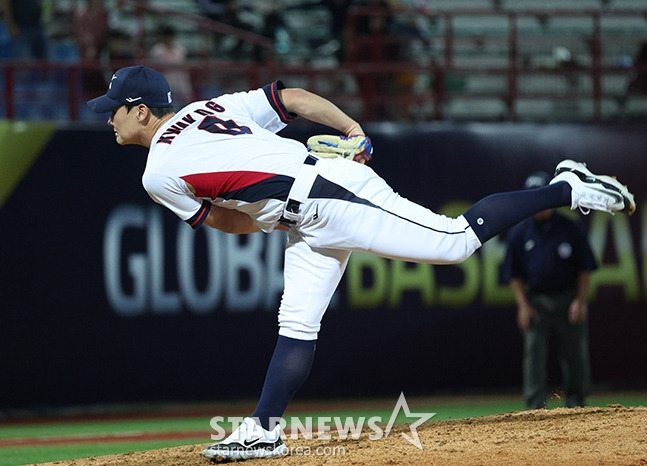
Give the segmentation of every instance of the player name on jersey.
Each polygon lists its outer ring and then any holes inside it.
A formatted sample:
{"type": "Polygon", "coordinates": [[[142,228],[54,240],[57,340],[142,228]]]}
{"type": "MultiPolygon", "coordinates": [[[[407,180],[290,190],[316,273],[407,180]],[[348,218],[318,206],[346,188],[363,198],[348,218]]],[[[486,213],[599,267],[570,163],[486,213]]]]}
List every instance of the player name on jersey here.
{"type": "Polygon", "coordinates": [[[175,123],[167,128],[158,139],[157,143],[171,144],[177,135],[181,134],[182,131],[198,121],[197,118],[202,117],[199,125],[199,129],[211,132],[216,132],[230,134],[237,134],[252,133],[248,127],[238,125],[232,120],[224,120],[217,117],[216,114],[225,110],[222,106],[212,100],[204,102],[205,108],[199,108],[185,114],[175,123]]]}

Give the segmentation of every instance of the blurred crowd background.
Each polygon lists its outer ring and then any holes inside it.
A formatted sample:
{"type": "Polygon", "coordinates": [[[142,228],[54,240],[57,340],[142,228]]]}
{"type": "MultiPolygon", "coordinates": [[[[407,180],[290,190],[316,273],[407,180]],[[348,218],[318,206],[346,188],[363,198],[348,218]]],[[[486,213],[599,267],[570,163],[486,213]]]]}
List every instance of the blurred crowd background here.
{"type": "Polygon", "coordinates": [[[0,107],[0,118],[76,120],[98,119],[81,105],[88,98],[101,94],[114,69],[135,62],[160,67],[172,83],[178,105],[224,92],[259,86],[272,79],[283,78],[289,86],[303,86],[344,103],[344,110],[364,120],[437,120],[624,121],[647,116],[647,71],[643,67],[647,57],[647,4],[640,0],[416,0],[176,0],[3,0],[0,27],[0,90],[5,98],[0,107]]]}

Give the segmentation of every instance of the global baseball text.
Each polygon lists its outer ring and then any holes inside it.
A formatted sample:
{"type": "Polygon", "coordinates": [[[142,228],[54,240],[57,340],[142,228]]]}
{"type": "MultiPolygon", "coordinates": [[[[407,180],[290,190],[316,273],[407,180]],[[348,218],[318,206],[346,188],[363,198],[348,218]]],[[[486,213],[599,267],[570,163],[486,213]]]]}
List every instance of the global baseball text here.
{"type": "MultiPolygon", "coordinates": [[[[285,236],[279,233],[238,237],[207,228],[194,232],[183,221],[164,222],[161,209],[154,206],[144,207],[132,204],[123,204],[110,213],[104,230],[104,273],[106,294],[114,312],[121,317],[130,318],[150,313],[164,315],[186,312],[201,315],[224,311],[234,313],[275,310],[283,288],[282,270],[285,236]]],[[[346,291],[345,303],[333,301],[331,308],[341,305],[354,309],[368,309],[384,306],[399,310],[405,294],[417,293],[422,307],[432,307],[442,303],[444,307],[463,308],[479,300],[486,306],[511,305],[514,301],[510,288],[501,282],[498,271],[505,252],[504,244],[496,237],[464,263],[442,267],[446,274],[453,268],[460,271],[460,280],[449,283],[437,279],[438,269],[432,265],[407,263],[365,254],[352,254],[344,279],[346,291]]],[[[628,302],[641,300],[640,251],[634,246],[627,216],[612,216],[597,212],[591,215],[589,238],[596,256],[601,259],[601,267],[591,278],[591,294],[595,295],[601,286],[618,286],[628,302]],[[611,250],[613,259],[606,258],[611,250]]],[[[643,247],[642,256],[647,258],[647,250],[643,247]]],[[[647,226],[647,214],[642,223],[647,226]]],[[[647,290],[647,273],[644,285],[647,290]]]]}

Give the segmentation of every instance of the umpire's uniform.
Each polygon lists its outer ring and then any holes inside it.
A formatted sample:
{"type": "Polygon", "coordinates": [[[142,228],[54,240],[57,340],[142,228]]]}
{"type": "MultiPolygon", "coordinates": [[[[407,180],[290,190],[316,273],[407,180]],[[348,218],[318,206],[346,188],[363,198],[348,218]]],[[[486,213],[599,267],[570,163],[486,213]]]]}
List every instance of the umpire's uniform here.
{"type": "Polygon", "coordinates": [[[525,335],[523,369],[524,394],[528,408],[534,409],[544,407],[547,399],[547,339],[553,330],[559,335],[562,371],[567,407],[584,406],[585,398],[591,391],[590,368],[588,344],[588,326],[586,321],[576,324],[569,323],[569,308],[577,293],[578,274],[595,270],[597,266],[583,226],[554,211],[547,220],[540,221],[530,218],[512,228],[507,236],[508,248],[503,267],[503,275],[506,280],[519,279],[525,284],[527,300],[539,315],[539,319],[532,321],[525,335]]]}

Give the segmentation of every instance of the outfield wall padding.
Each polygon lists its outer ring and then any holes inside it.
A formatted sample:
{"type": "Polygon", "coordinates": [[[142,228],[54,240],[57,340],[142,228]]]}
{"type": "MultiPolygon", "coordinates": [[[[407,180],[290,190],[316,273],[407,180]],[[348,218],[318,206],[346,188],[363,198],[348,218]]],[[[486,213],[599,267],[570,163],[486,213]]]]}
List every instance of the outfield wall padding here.
{"type": "MultiPolygon", "coordinates": [[[[195,231],[150,200],[140,184],[147,151],[142,147],[117,147],[111,129],[99,126],[64,126],[56,130],[29,169],[5,199],[0,214],[0,410],[102,403],[257,398],[277,335],[277,308],[281,293],[284,232],[238,237],[203,228],[195,231]]],[[[590,312],[592,371],[596,387],[647,387],[645,339],[647,324],[647,212],[647,126],[555,125],[500,123],[474,124],[432,123],[423,125],[389,124],[366,125],[375,147],[373,166],[400,194],[440,212],[456,215],[486,194],[522,188],[526,175],[535,170],[550,171],[564,157],[586,161],[594,171],[616,174],[635,192],[638,209],[633,217],[595,213],[582,218],[602,266],[593,278],[590,312]]],[[[522,340],[515,323],[516,309],[506,284],[501,282],[499,268],[505,247],[497,237],[459,266],[415,265],[355,254],[323,323],[312,372],[298,397],[368,396],[429,393],[462,390],[516,390],[520,388],[522,340]]],[[[296,122],[282,134],[303,141],[323,128],[296,122]]],[[[551,357],[551,383],[560,383],[559,369],[555,357],[551,357]]]]}

